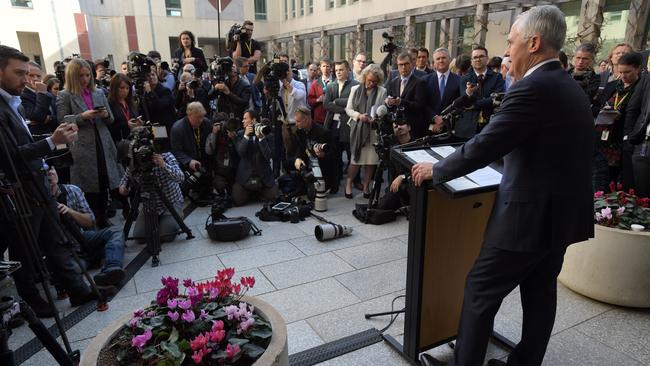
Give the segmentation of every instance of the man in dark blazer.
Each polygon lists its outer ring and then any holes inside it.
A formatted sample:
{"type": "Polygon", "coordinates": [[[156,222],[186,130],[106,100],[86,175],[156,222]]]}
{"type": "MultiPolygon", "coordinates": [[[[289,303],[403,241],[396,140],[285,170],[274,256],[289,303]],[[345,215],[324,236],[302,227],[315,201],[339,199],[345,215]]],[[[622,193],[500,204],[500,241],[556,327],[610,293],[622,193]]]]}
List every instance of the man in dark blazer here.
{"type": "Polygon", "coordinates": [[[397,61],[399,76],[390,81],[388,85],[387,92],[388,96],[385,101],[390,110],[395,110],[400,107],[404,107],[404,116],[412,128],[411,135],[416,139],[425,136],[429,124],[427,119],[428,115],[426,106],[428,99],[425,81],[417,77],[414,72],[411,58],[408,53],[403,53],[398,56],[397,61]]]}
{"type": "MultiPolygon", "coordinates": [[[[358,85],[357,80],[350,80],[348,76],[350,71],[349,65],[346,60],[335,62],[334,66],[336,78],[336,82],[328,83],[325,93],[324,107],[327,112],[324,124],[324,127],[332,133],[333,140],[337,143],[336,164],[336,170],[340,179],[343,166],[343,162],[342,157],[343,151],[347,151],[348,161],[351,157],[350,148],[350,129],[347,123],[349,118],[346,113],[345,109],[352,86],[358,85]]],[[[333,191],[332,194],[337,193],[338,187],[333,191]]]]}
{"type": "Polygon", "coordinates": [[[472,137],[487,124],[494,109],[490,94],[505,92],[505,83],[502,77],[499,73],[495,73],[487,67],[488,59],[488,50],[481,46],[475,46],[472,52],[472,67],[469,73],[462,77],[460,83],[460,95],[466,94],[472,98],[472,108],[464,113],[457,123],[455,129],[455,135],[461,138],[468,139],[472,137]]]}
{"type": "MultiPolygon", "coordinates": [[[[56,277],[68,293],[72,305],[76,306],[91,300],[94,296],[81,276],[72,265],[71,252],[65,247],[67,243],[56,228],[59,218],[55,202],[46,186],[47,181],[44,172],[43,157],[55,150],[57,145],[73,142],[78,129],[76,125],[64,123],[57,128],[50,137],[37,141],[33,139],[28,129],[19,97],[27,82],[28,66],[29,59],[19,51],[10,47],[0,45],[0,131],[12,156],[9,160],[5,158],[0,159],[0,168],[6,172],[10,180],[21,179],[26,195],[31,198],[28,202],[31,213],[29,220],[32,229],[37,238],[40,248],[46,256],[56,277]],[[11,167],[7,164],[10,160],[15,163],[19,177],[11,176],[11,167]]],[[[36,270],[30,260],[31,256],[26,247],[27,243],[21,242],[16,228],[11,223],[3,222],[0,225],[0,254],[9,248],[10,258],[22,262],[22,268],[13,274],[19,295],[33,308],[39,317],[53,317],[53,310],[41,297],[35,285],[36,270]]]]}
{"type": "Polygon", "coordinates": [[[430,109],[429,118],[430,121],[435,121],[435,125],[432,132],[437,133],[441,131],[443,122],[440,113],[457,99],[460,95],[460,78],[457,74],[450,72],[449,66],[450,64],[450,56],[448,50],[444,48],[438,48],[433,54],[434,71],[425,78],[425,80],[430,99],[428,105],[430,109]]]}
{"type": "Polygon", "coordinates": [[[242,122],[244,129],[239,131],[237,136],[236,149],[240,159],[237,168],[235,180],[233,187],[233,202],[235,206],[241,206],[247,203],[252,196],[257,196],[266,201],[272,201],[278,196],[279,192],[271,166],[270,161],[274,152],[274,141],[273,134],[264,135],[260,129],[254,129],[259,117],[257,112],[253,110],[247,110],[244,114],[242,122]]]}
{"type": "Polygon", "coordinates": [[[212,130],[212,126],[206,117],[206,110],[200,102],[192,102],[187,105],[187,116],[174,123],[171,132],[170,140],[172,152],[183,170],[189,171],[191,173],[198,171],[201,166],[205,165],[206,161],[205,145],[208,136],[212,130]]]}
{"type": "Polygon", "coordinates": [[[21,93],[21,104],[25,111],[25,115],[29,122],[29,129],[34,134],[43,134],[52,133],[57,126],[56,123],[48,123],[50,119],[50,108],[54,97],[47,92],[47,86],[42,81],[42,71],[40,65],[30,60],[29,65],[28,83],[21,93]]]}
{"type": "MultiPolygon", "coordinates": [[[[583,91],[562,68],[557,57],[565,39],[566,25],[563,12],[553,6],[539,6],[521,14],[510,29],[508,55],[512,60],[511,73],[516,81],[509,90],[500,108],[482,131],[446,158],[435,164],[425,163],[413,165],[412,172],[416,186],[429,179],[438,184],[464,175],[504,157],[503,175],[485,233],[483,246],[467,279],[453,365],[482,365],[496,314],[505,296],[519,285],[523,312],[522,339],[509,356],[508,365],[541,365],[555,320],[557,292],[557,276],[561,269],[566,246],[593,237],[593,194],[591,186],[591,174],[593,155],[593,123],[588,100],[583,91]]],[[[424,365],[439,365],[444,364],[429,356],[422,356],[424,365]]],[[[503,361],[493,360],[490,365],[506,365],[503,361]]]]}

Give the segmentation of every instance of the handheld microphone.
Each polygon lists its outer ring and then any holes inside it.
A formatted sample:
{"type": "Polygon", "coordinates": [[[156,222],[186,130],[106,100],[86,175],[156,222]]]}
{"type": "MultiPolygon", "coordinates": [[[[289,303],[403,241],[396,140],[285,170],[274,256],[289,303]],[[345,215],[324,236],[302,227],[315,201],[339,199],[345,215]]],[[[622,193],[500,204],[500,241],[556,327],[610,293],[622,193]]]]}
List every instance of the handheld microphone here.
{"type": "Polygon", "coordinates": [[[383,118],[388,112],[388,110],[386,106],[382,104],[377,108],[376,115],[377,118],[383,118]]]}

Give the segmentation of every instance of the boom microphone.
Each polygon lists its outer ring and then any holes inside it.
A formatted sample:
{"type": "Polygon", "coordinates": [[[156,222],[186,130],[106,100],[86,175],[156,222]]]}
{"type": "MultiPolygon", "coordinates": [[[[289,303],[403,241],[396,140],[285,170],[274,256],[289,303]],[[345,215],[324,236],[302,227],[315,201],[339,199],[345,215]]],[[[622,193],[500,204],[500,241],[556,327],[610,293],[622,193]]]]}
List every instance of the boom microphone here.
{"type": "Polygon", "coordinates": [[[470,107],[472,104],[472,98],[466,94],[464,94],[457,98],[447,107],[440,113],[440,117],[448,114],[454,110],[457,109],[464,109],[470,107]]]}
{"type": "Polygon", "coordinates": [[[379,118],[383,118],[388,112],[388,110],[386,106],[382,104],[382,105],[379,106],[376,111],[376,117],[379,118]]]}

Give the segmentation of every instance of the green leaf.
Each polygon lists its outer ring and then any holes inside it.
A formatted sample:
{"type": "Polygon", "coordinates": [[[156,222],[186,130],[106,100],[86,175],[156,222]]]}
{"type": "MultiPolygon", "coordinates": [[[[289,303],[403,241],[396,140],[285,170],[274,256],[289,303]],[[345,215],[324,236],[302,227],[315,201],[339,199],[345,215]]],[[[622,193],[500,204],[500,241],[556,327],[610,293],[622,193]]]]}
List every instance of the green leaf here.
{"type": "Polygon", "coordinates": [[[175,366],[179,365],[173,360],[167,359],[168,358],[165,358],[157,360],[156,365],[159,366],[175,366]]]}
{"type": "Polygon", "coordinates": [[[157,355],[157,351],[155,347],[156,346],[145,347],[143,354],[142,353],[142,358],[146,360],[146,359],[150,359],[152,357],[157,355]]]}
{"type": "Polygon", "coordinates": [[[161,348],[169,354],[174,360],[178,360],[182,358],[183,354],[176,343],[170,343],[166,341],[164,341],[160,343],[161,348]]]}
{"type": "Polygon", "coordinates": [[[242,347],[243,352],[248,356],[254,359],[256,359],[262,355],[265,351],[265,349],[252,343],[248,343],[243,346],[242,347]]]}
{"type": "Polygon", "coordinates": [[[268,328],[263,328],[259,329],[255,329],[250,332],[250,335],[256,337],[264,339],[266,339],[272,336],[272,330],[268,328]]]}
{"type": "Polygon", "coordinates": [[[161,326],[164,322],[165,316],[156,316],[150,319],[149,325],[153,327],[157,327],[161,326]]]}
{"type": "Polygon", "coordinates": [[[180,341],[179,346],[180,350],[184,352],[191,350],[191,346],[189,341],[186,339],[184,339],[180,341]]]}
{"type": "Polygon", "coordinates": [[[228,343],[235,345],[239,345],[240,347],[247,343],[249,343],[249,340],[246,339],[236,338],[233,337],[228,339],[228,343]]]}
{"type": "Polygon", "coordinates": [[[179,335],[177,328],[173,327],[170,335],[168,339],[168,340],[170,343],[174,343],[178,341],[179,335]]]}

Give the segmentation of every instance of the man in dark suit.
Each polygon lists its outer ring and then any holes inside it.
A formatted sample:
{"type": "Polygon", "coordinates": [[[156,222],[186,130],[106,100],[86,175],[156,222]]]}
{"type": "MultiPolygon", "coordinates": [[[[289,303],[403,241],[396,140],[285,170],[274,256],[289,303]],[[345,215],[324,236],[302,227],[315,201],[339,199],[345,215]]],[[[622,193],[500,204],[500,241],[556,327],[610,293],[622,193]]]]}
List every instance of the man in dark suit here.
{"type": "MultiPolygon", "coordinates": [[[[417,48],[410,48],[407,52],[411,59],[411,63],[413,70],[413,75],[419,78],[425,78],[428,74],[424,71],[419,70],[415,67],[417,60],[418,52],[419,52],[417,48]]],[[[398,68],[390,70],[388,77],[387,76],[384,83],[384,87],[388,89],[388,87],[391,81],[396,78],[400,75],[398,68]]]]}
{"type": "Polygon", "coordinates": [[[434,72],[427,76],[425,80],[430,99],[428,105],[430,109],[429,121],[435,121],[435,125],[431,127],[433,132],[437,133],[441,131],[443,126],[443,121],[440,113],[451,104],[455,100],[460,96],[460,78],[456,73],[451,73],[449,69],[450,61],[450,56],[447,48],[439,48],[433,52],[434,72]]]}
{"type": "MultiPolygon", "coordinates": [[[[71,305],[77,306],[92,299],[94,296],[72,263],[70,250],[66,246],[66,240],[56,228],[59,218],[55,202],[46,186],[43,157],[55,150],[57,145],[69,143],[75,139],[78,130],[76,125],[63,123],[46,139],[34,141],[28,129],[20,98],[21,93],[26,84],[29,67],[27,57],[16,49],[0,45],[0,129],[9,150],[13,155],[11,159],[18,170],[19,177],[12,177],[7,158],[0,159],[1,169],[7,173],[10,180],[21,179],[26,195],[31,198],[28,202],[32,215],[28,219],[41,249],[46,256],[58,281],[69,294],[71,305]]],[[[13,274],[19,295],[33,308],[39,317],[53,317],[53,310],[40,296],[35,284],[35,271],[26,243],[21,242],[16,226],[3,221],[0,225],[0,254],[9,248],[11,258],[22,262],[22,268],[13,274]]]]}
{"type": "MultiPolygon", "coordinates": [[[[163,125],[167,128],[169,134],[176,118],[176,112],[174,107],[175,103],[175,99],[171,91],[159,83],[158,74],[153,70],[148,76],[144,84],[145,99],[147,104],[148,116],[151,122],[163,125]]],[[[144,118],[147,117],[144,111],[140,111],[144,118]]]]}
{"type": "Polygon", "coordinates": [[[47,92],[47,86],[42,81],[42,73],[41,66],[30,60],[29,65],[28,83],[23,90],[21,94],[21,104],[25,111],[25,115],[29,123],[29,128],[32,133],[37,134],[43,134],[52,133],[56,127],[56,123],[48,123],[50,119],[50,108],[54,97],[47,92]]]}
{"type": "Polygon", "coordinates": [[[244,129],[239,131],[237,136],[236,149],[240,159],[237,169],[235,181],[233,188],[233,202],[235,206],[241,206],[247,203],[252,196],[257,196],[266,201],[272,201],[278,196],[279,192],[270,163],[274,150],[274,139],[272,134],[264,135],[262,130],[254,127],[258,122],[259,116],[257,112],[253,110],[246,110],[242,121],[244,129]]]}
{"type": "Polygon", "coordinates": [[[394,110],[400,107],[404,107],[404,116],[407,122],[411,125],[412,129],[411,134],[416,139],[425,136],[428,125],[427,117],[428,117],[426,104],[428,99],[425,81],[415,76],[412,60],[408,53],[402,53],[397,58],[397,63],[399,76],[390,81],[387,88],[387,97],[385,102],[389,109],[394,110]]]}
{"type": "Polygon", "coordinates": [[[505,91],[505,82],[499,73],[494,73],[491,69],[487,68],[488,58],[488,50],[481,46],[475,46],[471,55],[472,68],[469,73],[462,77],[460,83],[460,91],[461,95],[465,93],[472,98],[472,109],[466,111],[456,124],[455,133],[457,137],[468,139],[472,137],[478,132],[487,124],[494,109],[493,103],[490,95],[493,93],[500,93],[505,91]]]}
{"type": "MultiPolygon", "coordinates": [[[[427,163],[416,164],[412,169],[415,185],[431,178],[434,185],[462,176],[504,157],[503,176],[485,233],[483,247],[467,279],[453,365],[482,365],[496,314],[505,296],[519,285],[523,312],[522,338],[509,357],[507,365],[541,365],[554,323],[557,298],[557,276],[560,272],[566,247],[573,243],[583,241],[593,236],[593,195],[591,185],[593,122],[588,99],[580,88],[562,68],[557,57],[565,39],[566,25],[563,12],[553,6],[539,6],[521,14],[512,27],[508,39],[508,55],[512,60],[511,73],[516,81],[509,90],[499,110],[483,130],[445,159],[434,165],[427,163]],[[553,150],[547,147],[552,140],[553,150]]],[[[443,364],[426,354],[421,362],[426,365],[439,365],[443,364]]],[[[505,365],[503,361],[491,360],[490,365],[505,365]]]]}
{"type": "Polygon", "coordinates": [[[418,49],[416,61],[416,65],[415,70],[421,71],[427,74],[431,74],[434,70],[429,67],[429,50],[426,48],[422,47],[418,49]]]}

